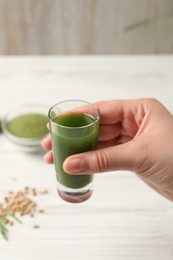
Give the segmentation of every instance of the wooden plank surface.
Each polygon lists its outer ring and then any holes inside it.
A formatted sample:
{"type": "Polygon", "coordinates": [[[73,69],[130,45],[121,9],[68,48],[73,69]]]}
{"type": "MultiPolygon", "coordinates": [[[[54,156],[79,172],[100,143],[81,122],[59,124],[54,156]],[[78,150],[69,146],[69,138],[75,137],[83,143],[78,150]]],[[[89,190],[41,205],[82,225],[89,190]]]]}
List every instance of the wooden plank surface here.
{"type": "Polygon", "coordinates": [[[0,54],[4,55],[8,55],[12,54],[17,55],[26,54],[30,55],[35,54],[132,54],[173,53],[173,36],[172,32],[173,24],[156,23],[149,26],[145,26],[129,32],[125,32],[124,28],[129,25],[147,19],[173,17],[173,0],[108,0],[43,0],[0,0],[0,54]]]}
{"type": "MultiPolygon", "coordinates": [[[[78,259],[89,260],[173,260],[173,254],[173,210],[172,203],[162,197],[153,191],[134,175],[128,172],[114,172],[95,175],[95,185],[93,197],[85,203],[75,205],[64,202],[57,196],[55,173],[54,167],[43,163],[42,154],[28,154],[20,151],[6,140],[4,136],[0,134],[0,200],[4,197],[7,191],[20,189],[26,186],[34,187],[38,189],[47,188],[48,195],[34,197],[40,207],[45,209],[45,214],[36,214],[34,218],[24,217],[22,225],[16,224],[10,229],[9,242],[4,241],[0,236],[0,260],[43,260],[51,259],[74,260],[78,259]],[[41,228],[33,229],[33,224],[38,224],[41,228]]],[[[27,103],[43,103],[50,106],[59,101],[71,98],[83,99],[93,102],[97,100],[120,98],[154,97],[160,99],[171,111],[173,97],[172,78],[173,57],[164,56],[160,57],[152,56],[145,57],[139,56],[133,58],[129,56],[99,57],[77,57],[0,57],[0,115],[3,117],[7,111],[11,110],[15,107],[27,103]]]]}

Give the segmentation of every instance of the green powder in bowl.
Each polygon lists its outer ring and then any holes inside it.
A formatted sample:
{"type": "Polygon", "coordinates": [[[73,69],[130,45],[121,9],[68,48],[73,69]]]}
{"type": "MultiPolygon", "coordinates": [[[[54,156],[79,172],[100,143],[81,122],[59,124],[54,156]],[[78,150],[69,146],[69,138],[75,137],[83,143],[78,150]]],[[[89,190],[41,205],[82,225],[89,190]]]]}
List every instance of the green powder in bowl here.
{"type": "Polygon", "coordinates": [[[7,123],[7,128],[10,133],[15,136],[25,138],[40,138],[44,136],[48,133],[48,130],[46,126],[48,119],[46,115],[40,114],[33,113],[29,114],[25,114],[18,116],[7,123]]]}
{"type": "Polygon", "coordinates": [[[8,139],[13,143],[21,147],[22,147],[23,150],[28,151],[34,151],[41,148],[41,140],[47,135],[49,131],[47,128],[48,118],[47,113],[49,108],[47,106],[41,105],[36,105],[30,104],[32,105],[25,105],[17,109],[12,110],[12,112],[8,113],[2,120],[2,128],[3,132],[8,139]]]}

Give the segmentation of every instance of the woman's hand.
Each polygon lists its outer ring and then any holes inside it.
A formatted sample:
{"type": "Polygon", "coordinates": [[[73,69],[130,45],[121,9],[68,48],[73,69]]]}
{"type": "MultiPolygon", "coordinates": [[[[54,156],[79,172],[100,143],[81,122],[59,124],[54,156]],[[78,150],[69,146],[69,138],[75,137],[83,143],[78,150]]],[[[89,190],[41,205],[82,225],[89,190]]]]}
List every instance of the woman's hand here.
{"type": "MultiPolygon", "coordinates": [[[[173,201],[173,117],[160,102],[154,99],[138,99],[134,100],[119,100],[99,102],[94,104],[99,108],[101,117],[100,124],[100,129],[98,139],[98,150],[70,156],[64,161],[63,169],[70,174],[91,174],[101,172],[121,170],[126,170],[134,172],[152,188],[167,198],[173,201]]],[[[50,151],[44,156],[45,161],[49,163],[53,163],[53,157],[51,149],[51,141],[50,137],[48,137],[42,141],[42,147],[50,151]]]]}

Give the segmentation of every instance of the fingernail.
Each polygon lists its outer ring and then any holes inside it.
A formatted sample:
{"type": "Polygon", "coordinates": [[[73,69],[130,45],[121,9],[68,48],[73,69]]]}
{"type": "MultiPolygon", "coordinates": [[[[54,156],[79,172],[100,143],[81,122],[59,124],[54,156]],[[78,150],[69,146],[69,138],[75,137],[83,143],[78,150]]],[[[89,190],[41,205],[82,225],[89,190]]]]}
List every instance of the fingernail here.
{"type": "Polygon", "coordinates": [[[80,173],[84,172],[84,161],[82,159],[76,158],[77,159],[73,159],[67,160],[64,164],[64,170],[69,173],[80,173]]]}

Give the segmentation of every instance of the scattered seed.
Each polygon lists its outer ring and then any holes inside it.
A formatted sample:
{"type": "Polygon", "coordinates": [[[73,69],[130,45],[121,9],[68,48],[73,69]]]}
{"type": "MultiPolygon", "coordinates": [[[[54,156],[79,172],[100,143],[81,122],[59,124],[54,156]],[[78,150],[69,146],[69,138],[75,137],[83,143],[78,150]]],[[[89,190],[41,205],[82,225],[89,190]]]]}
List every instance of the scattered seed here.
{"type": "Polygon", "coordinates": [[[45,212],[44,209],[41,209],[37,211],[40,213],[44,213],[45,212]]]}
{"type": "Polygon", "coordinates": [[[49,192],[45,189],[42,189],[42,191],[41,189],[39,193],[43,195],[43,194],[47,194],[49,192]]]}
{"type": "Polygon", "coordinates": [[[7,219],[5,219],[4,222],[4,224],[9,224],[10,221],[7,219]]]}
{"type": "Polygon", "coordinates": [[[34,227],[33,228],[37,229],[41,227],[40,226],[36,224],[32,226],[34,227]]]}
{"type": "MultiPolygon", "coordinates": [[[[0,203],[0,215],[3,219],[4,217],[3,223],[4,225],[8,225],[13,226],[14,222],[10,220],[13,214],[14,219],[17,219],[16,214],[16,213],[20,215],[21,216],[27,215],[33,218],[35,213],[44,213],[45,211],[43,208],[37,209],[37,204],[32,198],[32,196],[43,195],[48,193],[48,190],[44,189],[38,190],[35,188],[31,188],[33,187],[25,186],[23,190],[19,190],[15,192],[10,190],[9,190],[7,194],[4,198],[2,203],[0,203]]],[[[33,224],[33,228],[37,229],[41,227],[37,224],[33,224]]],[[[12,178],[12,180],[16,181],[16,178],[12,178]]]]}

